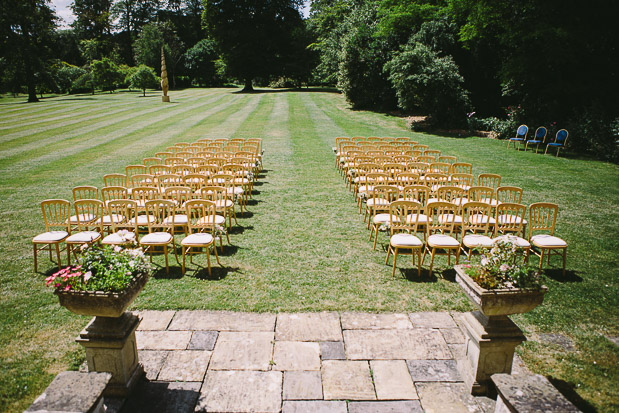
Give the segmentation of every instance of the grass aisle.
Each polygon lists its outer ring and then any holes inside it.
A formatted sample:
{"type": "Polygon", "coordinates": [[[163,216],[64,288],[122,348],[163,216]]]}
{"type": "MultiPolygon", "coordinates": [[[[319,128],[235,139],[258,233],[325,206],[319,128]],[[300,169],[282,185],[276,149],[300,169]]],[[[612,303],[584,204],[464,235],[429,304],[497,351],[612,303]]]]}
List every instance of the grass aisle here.
{"type": "MultiPolygon", "coordinates": [[[[71,199],[71,187],[86,184],[102,187],[105,173],[124,172],[125,165],[137,163],[179,141],[192,142],[204,137],[262,137],[265,145],[264,170],[248,208],[231,234],[232,245],[224,245],[221,268],[215,264],[212,278],[207,275],[204,255],[182,277],[179,266],[172,264],[170,276],[162,270],[163,256],[154,258],[159,268],[133,306],[137,309],[204,309],[246,311],[366,311],[370,312],[467,311],[472,308],[453,279],[454,273],[443,256],[436,261],[434,277],[427,277],[428,257],[419,280],[408,256],[399,257],[395,278],[391,278],[391,266],[384,265],[386,236],[381,234],[376,252],[368,241],[369,233],[351,195],[335,168],[332,150],[337,136],[408,136],[474,165],[473,173],[492,172],[503,176],[502,184],[523,187],[523,204],[547,200],[560,204],[557,233],[569,242],[567,278],[561,277],[557,259],[553,260],[546,284],[550,288],[543,305],[528,314],[512,317],[530,338],[518,351],[533,371],[550,376],[566,392],[582,399],[578,406],[586,411],[618,411],[619,350],[607,337],[619,337],[619,288],[616,269],[619,262],[619,167],[578,157],[576,153],[560,158],[506,149],[504,142],[472,137],[444,137],[407,131],[403,119],[380,113],[350,110],[341,95],[329,92],[273,90],[244,95],[233,89],[190,89],[172,93],[172,104],[163,105],[157,95],[139,99],[136,92],[49,98],[36,105],[16,104],[9,98],[0,98],[0,222],[2,260],[0,270],[0,411],[22,412],[60,371],[78,366],[83,360],[83,351],[73,340],[88,320],[60,308],[54,295],[44,287],[44,274],[33,274],[31,237],[41,231],[40,201],[52,197],[71,199]]],[[[55,272],[54,266],[41,256],[41,271],[55,272]]]]}

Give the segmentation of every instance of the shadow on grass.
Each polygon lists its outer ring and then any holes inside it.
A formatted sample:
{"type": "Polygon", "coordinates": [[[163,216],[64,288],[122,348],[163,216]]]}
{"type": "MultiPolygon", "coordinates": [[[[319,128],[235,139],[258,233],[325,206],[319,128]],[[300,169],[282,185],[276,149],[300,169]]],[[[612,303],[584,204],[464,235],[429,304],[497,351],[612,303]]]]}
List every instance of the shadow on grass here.
{"type": "Polygon", "coordinates": [[[551,376],[546,377],[556,389],[580,410],[585,413],[592,413],[598,411],[594,406],[584,399],[576,392],[574,384],[565,381],[551,376]]]}
{"type": "MultiPolygon", "coordinates": [[[[424,268],[422,265],[421,274],[422,275],[418,275],[418,270],[416,266],[412,268],[400,268],[399,270],[401,275],[406,279],[411,282],[420,283],[434,283],[438,281],[438,280],[434,275],[430,276],[428,268],[424,268]]],[[[397,277],[397,270],[396,275],[397,277]]]]}
{"type": "Polygon", "coordinates": [[[195,269],[192,271],[187,270],[186,275],[190,274],[194,278],[202,280],[221,280],[227,277],[228,273],[235,272],[239,269],[236,267],[221,267],[215,263],[217,262],[211,261],[211,273],[209,276],[208,267],[203,266],[194,264],[195,269]]]}
{"type": "MultiPolygon", "coordinates": [[[[232,235],[242,234],[246,231],[248,230],[252,230],[255,228],[252,226],[240,226],[238,225],[233,227],[229,230],[229,234],[232,235]]],[[[243,218],[247,218],[250,217],[249,215],[247,216],[243,216],[243,218]]],[[[254,215],[249,212],[247,213],[252,215],[254,215]]]]}
{"type": "Polygon", "coordinates": [[[241,94],[256,94],[279,93],[302,92],[315,92],[330,93],[339,94],[339,89],[333,88],[307,87],[309,88],[298,88],[264,89],[254,88],[252,91],[238,90],[230,93],[241,94]]]}
{"type": "MultiPolygon", "coordinates": [[[[224,244],[223,249],[218,244],[217,254],[218,252],[219,257],[227,257],[236,254],[239,249],[239,247],[235,245],[232,245],[224,244]]],[[[212,254],[212,258],[214,259],[214,254],[212,254]]]]}
{"type": "Polygon", "coordinates": [[[246,205],[250,206],[254,206],[259,204],[260,203],[264,202],[264,201],[256,199],[249,199],[246,203],[246,205]]]}
{"type": "Polygon", "coordinates": [[[169,262],[169,274],[166,270],[165,266],[160,266],[162,267],[157,266],[151,276],[156,279],[180,279],[183,277],[181,265],[179,264],[173,259],[169,262]]]}
{"type": "Polygon", "coordinates": [[[578,282],[582,282],[584,279],[578,276],[576,272],[572,270],[566,270],[565,277],[561,268],[557,268],[555,269],[545,269],[544,272],[545,276],[555,281],[562,283],[578,282]]]}

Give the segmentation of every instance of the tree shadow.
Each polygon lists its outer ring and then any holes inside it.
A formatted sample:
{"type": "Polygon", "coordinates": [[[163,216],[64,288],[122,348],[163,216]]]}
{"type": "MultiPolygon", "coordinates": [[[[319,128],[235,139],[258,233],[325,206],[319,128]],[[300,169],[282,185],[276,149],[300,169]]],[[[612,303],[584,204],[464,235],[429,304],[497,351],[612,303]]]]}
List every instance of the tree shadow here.
{"type": "Polygon", "coordinates": [[[312,93],[317,92],[338,94],[342,93],[336,88],[332,88],[328,87],[323,88],[319,87],[310,87],[306,88],[276,88],[278,89],[270,88],[269,89],[263,88],[255,88],[251,91],[247,91],[243,89],[232,92],[230,93],[241,94],[260,94],[279,93],[302,92],[307,92],[312,93]]]}
{"type": "Polygon", "coordinates": [[[576,272],[572,270],[566,270],[564,277],[562,268],[554,268],[552,269],[544,269],[544,275],[548,278],[561,283],[576,282],[582,282],[584,279],[578,276],[576,272]]]}
{"type": "Polygon", "coordinates": [[[567,399],[583,412],[586,413],[592,413],[598,411],[594,406],[584,399],[576,392],[574,384],[565,381],[551,376],[547,376],[548,379],[553,386],[567,399]]]}

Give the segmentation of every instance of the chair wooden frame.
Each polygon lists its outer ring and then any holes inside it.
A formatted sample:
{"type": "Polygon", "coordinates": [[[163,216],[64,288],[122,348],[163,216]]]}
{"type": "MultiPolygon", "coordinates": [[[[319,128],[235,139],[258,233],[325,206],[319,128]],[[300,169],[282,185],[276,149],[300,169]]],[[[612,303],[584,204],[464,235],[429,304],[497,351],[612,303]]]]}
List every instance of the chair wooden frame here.
{"type": "Polygon", "coordinates": [[[49,250],[49,258],[53,263],[52,252],[52,246],[56,251],[58,269],[62,269],[60,244],[71,234],[71,227],[69,223],[70,211],[71,204],[68,200],[58,199],[48,199],[41,202],[41,209],[46,231],[37,235],[32,239],[34,254],[34,271],[38,272],[38,252],[47,249],[49,250]]]}
{"type": "Polygon", "coordinates": [[[403,250],[410,250],[411,252],[413,267],[415,264],[415,256],[417,256],[418,268],[418,276],[421,276],[421,269],[422,263],[421,252],[424,247],[424,243],[417,237],[419,217],[422,209],[421,203],[414,201],[402,200],[392,201],[389,208],[390,238],[385,265],[387,265],[391,251],[394,255],[394,259],[392,271],[392,277],[395,277],[395,271],[398,254],[403,250]]]}
{"type": "Polygon", "coordinates": [[[429,271],[429,275],[431,278],[433,267],[434,256],[442,251],[446,251],[443,254],[448,256],[448,265],[451,265],[450,260],[452,251],[456,252],[456,264],[458,263],[460,251],[460,243],[453,234],[455,233],[455,218],[457,213],[458,207],[451,203],[438,201],[427,205],[425,211],[428,216],[426,242],[426,246],[422,259],[422,263],[425,259],[426,253],[431,252],[431,259],[429,271]]]}
{"type": "Polygon", "coordinates": [[[531,252],[540,258],[539,265],[539,269],[541,272],[545,254],[547,261],[548,266],[551,255],[558,255],[562,257],[562,273],[565,277],[566,265],[566,256],[568,244],[562,239],[554,235],[555,231],[556,219],[558,215],[558,205],[553,203],[534,203],[529,206],[529,232],[528,237],[531,247],[528,251],[529,255],[531,252]],[[535,249],[539,249],[539,254],[535,249]]]}

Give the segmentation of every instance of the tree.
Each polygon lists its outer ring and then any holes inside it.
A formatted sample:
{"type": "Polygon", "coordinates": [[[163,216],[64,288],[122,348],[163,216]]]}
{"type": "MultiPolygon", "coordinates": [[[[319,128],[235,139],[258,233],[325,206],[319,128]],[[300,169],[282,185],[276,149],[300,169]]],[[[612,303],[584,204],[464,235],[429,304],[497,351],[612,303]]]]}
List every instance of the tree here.
{"type": "Polygon", "coordinates": [[[120,51],[126,64],[133,64],[133,54],[132,47],[137,35],[148,22],[155,21],[157,13],[160,7],[160,0],[116,0],[111,9],[111,13],[114,24],[114,28],[119,32],[114,35],[117,43],[122,50],[120,51]]]}
{"type": "Polygon", "coordinates": [[[145,96],[145,92],[146,88],[154,88],[158,86],[159,82],[158,78],[155,73],[153,69],[145,65],[140,65],[135,72],[131,75],[129,79],[130,87],[138,88],[143,90],[143,96],[145,96]]]}
{"type": "Polygon", "coordinates": [[[111,94],[116,88],[118,83],[122,82],[122,73],[114,62],[108,58],[105,57],[100,60],[93,61],[91,65],[91,71],[93,84],[103,90],[109,90],[111,94]]]}
{"type": "Polygon", "coordinates": [[[291,28],[301,19],[299,11],[302,0],[204,0],[205,10],[203,14],[203,21],[207,28],[209,34],[216,43],[230,74],[242,80],[245,84],[244,91],[253,91],[252,80],[257,77],[266,77],[276,74],[281,71],[281,55],[282,51],[291,38],[291,28]]]}
{"type": "Polygon", "coordinates": [[[4,56],[7,73],[11,73],[11,79],[5,78],[5,82],[12,84],[26,84],[28,91],[28,102],[37,102],[36,90],[38,79],[46,78],[50,66],[47,61],[50,56],[50,45],[52,44],[57,17],[48,4],[49,0],[21,0],[16,2],[9,0],[0,0],[0,49],[0,56],[4,56]]]}
{"type": "Polygon", "coordinates": [[[214,86],[217,82],[217,69],[215,63],[218,58],[214,42],[209,39],[203,39],[187,50],[184,57],[185,63],[192,80],[197,82],[200,86],[214,86]]]}
{"type": "Polygon", "coordinates": [[[75,20],[71,25],[75,30],[80,38],[85,39],[100,39],[105,35],[110,34],[111,28],[111,10],[112,0],[73,0],[70,6],[75,16],[75,20]]]}

